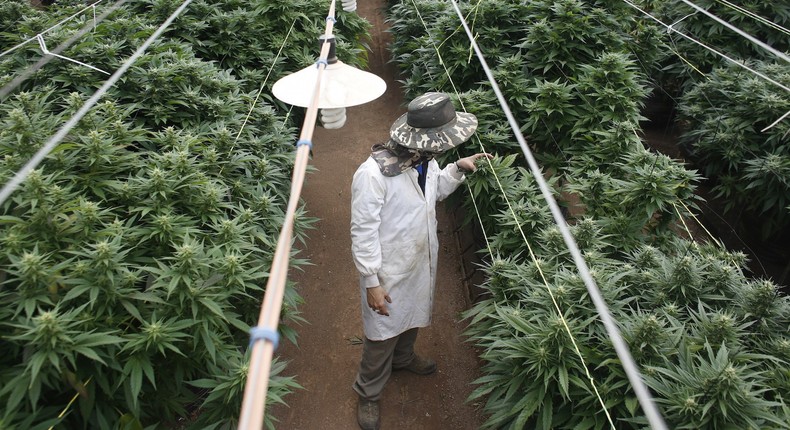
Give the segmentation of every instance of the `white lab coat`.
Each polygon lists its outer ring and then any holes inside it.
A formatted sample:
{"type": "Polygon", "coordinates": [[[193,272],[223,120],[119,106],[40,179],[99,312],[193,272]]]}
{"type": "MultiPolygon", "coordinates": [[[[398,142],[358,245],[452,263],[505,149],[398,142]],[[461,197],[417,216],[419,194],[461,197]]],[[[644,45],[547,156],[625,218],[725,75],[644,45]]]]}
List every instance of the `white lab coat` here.
{"type": "Polygon", "coordinates": [[[391,338],[409,329],[430,325],[437,268],[438,245],[435,203],[442,200],[452,193],[464,181],[464,176],[453,162],[441,170],[435,160],[429,162],[424,196],[418,185],[418,172],[411,168],[394,177],[384,177],[374,158],[368,158],[358,169],[353,177],[352,188],[351,231],[353,259],[360,274],[361,304],[364,334],[369,340],[383,340],[391,338]],[[368,307],[366,288],[382,285],[393,301],[388,304],[389,316],[379,315],[368,307]]]}

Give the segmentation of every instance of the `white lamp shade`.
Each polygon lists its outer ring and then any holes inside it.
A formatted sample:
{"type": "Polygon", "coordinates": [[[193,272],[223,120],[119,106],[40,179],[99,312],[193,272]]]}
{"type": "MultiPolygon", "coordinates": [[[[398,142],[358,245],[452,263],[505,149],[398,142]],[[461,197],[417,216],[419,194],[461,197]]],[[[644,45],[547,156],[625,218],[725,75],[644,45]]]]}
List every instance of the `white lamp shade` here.
{"type": "MultiPolygon", "coordinates": [[[[322,75],[321,90],[318,103],[318,109],[338,108],[354,106],[369,102],[381,96],[386,91],[386,82],[374,74],[360,70],[339,61],[328,65],[322,75]]],[[[318,73],[318,67],[314,64],[299,71],[286,76],[277,81],[273,86],[272,91],[275,97],[284,102],[295,106],[308,107],[312,99],[315,84],[318,73]]]]}

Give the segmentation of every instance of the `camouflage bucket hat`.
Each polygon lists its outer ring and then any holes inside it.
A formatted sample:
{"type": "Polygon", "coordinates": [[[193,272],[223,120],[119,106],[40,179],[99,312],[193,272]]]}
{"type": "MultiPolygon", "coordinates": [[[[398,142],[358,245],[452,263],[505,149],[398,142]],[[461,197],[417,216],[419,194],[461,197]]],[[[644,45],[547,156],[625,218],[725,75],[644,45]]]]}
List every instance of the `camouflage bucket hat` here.
{"type": "Polygon", "coordinates": [[[477,127],[477,119],[473,114],[456,112],[448,94],[432,92],[421,95],[410,102],[408,106],[408,111],[395,121],[391,127],[390,134],[391,139],[406,148],[436,153],[440,153],[453,148],[469,139],[477,127]]]}

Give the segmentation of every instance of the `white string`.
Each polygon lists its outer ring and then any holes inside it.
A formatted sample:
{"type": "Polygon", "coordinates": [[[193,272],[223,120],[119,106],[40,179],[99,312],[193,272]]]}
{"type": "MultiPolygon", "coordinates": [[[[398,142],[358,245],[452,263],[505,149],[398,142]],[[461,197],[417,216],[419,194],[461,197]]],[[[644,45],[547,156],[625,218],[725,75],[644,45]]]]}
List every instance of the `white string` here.
{"type": "Polygon", "coordinates": [[[69,61],[80,65],[100,72],[105,74],[110,75],[110,73],[87,64],[74,59],[57,54],[50,52],[47,48],[42,34],[38,34],[36,37],[39,43],[39,45],[44,55],[49,55],[69,61]]]}
{"type": "Polygon", "coordinates": [[[683,33],[678,31],[642,9],[628,0],[623,0],[624,2],[666,28],[670,31],[672,31],[689,40],[716,54],[722,57],[736,65],[749,71],[754,74],[788,92],[790,92],[790,88],[772,79],[764,74],[753,69],[741,62],[737,61],[713,48],[708,46],[701,42],[683,33]]]}
{"type": "Polygon", "coordinates": [[[470,194],[470,200],[472,201],[479,224],[486,242],[487,249],[492,262],[494,261],[494,254],[490,242],[488,235],[486,232],[478,206],[477,206],[474,194],[468,181],[464,181],[470,194]]]}
{"type": "Polygon", "coordinates": [[[71,130],[88,112],[99,100],[120,78],[147,49],[183,11],[193,0],[185,0],[180,7],[173,12],[168,18],[120,67],[64,125],[61,129],[46,142],[29,161],[14,176],[0,191],[0,207],[13,192],[71,130]]]}
{"type": "Polygon", "coordinates": [[[736,10],[765,24],[787,35],[790,35],[790,30],[789,30],[782,26],[742,7],[731,3],[726,0],[717,0],[718,2],[726,5],[731,8],[736,10]]]}
{"type": "Polygon", "coordinates": [[[553,196],[549,187],[521,132],[521,128],[515,119],[474,37],[464,19],[456,0],[452,0],[452,4],[462,24],[505,114],[533,175],[551,211],[557,225],[570,252],[599,315],[608,333],[617,354],[639,402],[651,427],[656,430],[666,430],[667,427],[646,386],[626,343],[623,339],[617,326],[602,295],[590,273],[586,263],[578,248],[559,207],[553,196]]]}
{"type": "MultiPolygon", "coordinates": [[[[415,1],[411,0],[416,13],[430,39],[437,56],[439,62],[443,67],[449,83],[457,97],[463,111],[467,112],[462,99],[460,97],[459,91],[455,84],[451,74],[441,55],[439,48],[448,41],[450,37],[458,32],[463,26],[458,26],[451,35],[446,38],[437,46],[432,37],[415,1]]],[[[479,211],[470,184],[466,182],[467,188],[476,213],[477,219],[484,236],[491,261],[494,261],[494,254],[479,211]]],[[[490,160],[491,159],[485,158],[490,168],[499,182],[496,172],[490,160]]],[[[475,135],[482,152],[488,153],[477,135],[475,135]]],[[[482,1],[481,0],[474,6],[475,14],[475,20],[477,11],[482,1]]],[[[500,183],[500,187],[504,199],[508,201],[507,196],[500,183]]],[[[564,318],[560,311],[560,318],[564,318]]],[[[470,46],[470,53],[472,52],[470,46]]],[[[569,334],[572,338],[570,331],[569,334]]]]}
{"type": "Polygon", "coordinates": [[[747,39],[753,43],[772,53],[776,56],[785,61],[790,63],[790,57],[767,44],[761,41],[735,26],[704,9],[688,0],[680,0],[682,1],[696,10],[706,15],[717,22],[723,25],[747,39]]]}
{"type": "MultiPolygon", "coordinates": [[[[258,101],[261,94],[267,83],[272,71],[280,56],[296,23],[294,19],[282,43],[271,64],[264,80],[260,87],[258,92],[234,140],[234,145],[237,142],[241,135],[243,130],[247,123],[258,101]]],[[[232,152],[233,146],[231,146],[230,152],[232,152]]]]}
{"type": "Polygon", "coordinates": [[[36,40],[36,38],[34,37],[22,42],[15,46],[1,53],[0,52],[0,57],[2,57],[7,54],[27,44],[36,40]]]}
{"type": "MultiPolygon", "coordinates": [[[[94,6],[103,1],[104,0],[99,0],[72,15],[64,19],[56,24],[41,32],[39,34],[44,34],[75,18],[87,10],[96,7],[94,6]]],[[[7,54],[33,41],[37,40],[38,35],[37,35],[1,53],[0,54],[0,58],[7,54]]],[[[95,15],[95,9],[94,10],[95,15]]]]}
{"type": "Polygon", "coordinates": [[[771,124],[765,128],[761,130],[761,132],[765,132],[772,128],[778,124],[790,115],[790,111],[788,111],[788,112],[771,124]]]}
{"type": "Polygon", "coordinates": [[[696,12],[694,12],[687,15],[680,19],[669,25],[667,32],[670,33],[674,26],[681,22],[687,18],[696,14],[696,12]]]}
{"type": "MultiPolygon", "coordinates": [[[[16,76],[12,81],[0,89],[0,100],[2,100],[15,89],[38,70],[51,61],[54,56],[42,56],[38,62],[21,73],[16,76]]],[[[64,51],[84,35],[90,30],[90,25],[86,25],[79,31],[73,35],[68,39],[49,52],[54,54],[58,54],[64,51]]],[[[103,11],[94,22],[94,30],[98,22],[102,22],[108,16],[129,0],[119,0],[114,4],[103,11]]]]}

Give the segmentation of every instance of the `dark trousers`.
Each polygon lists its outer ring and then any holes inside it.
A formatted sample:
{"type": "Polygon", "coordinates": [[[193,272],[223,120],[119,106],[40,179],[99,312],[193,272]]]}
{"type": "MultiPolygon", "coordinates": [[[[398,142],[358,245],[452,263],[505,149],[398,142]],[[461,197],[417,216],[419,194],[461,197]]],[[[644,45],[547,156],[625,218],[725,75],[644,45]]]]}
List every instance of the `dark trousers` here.
{"type": "Polygon", "coordinates": [[[393,369],[407,366],[415,358],[414,346],[419,328],[413,328],[394,337],[383,341],[372,341],[366,338],[364,340],[362,357],[359,369],[353,388],[363,399],[378,401],[386,383],[390,377],[393,369]]]}

